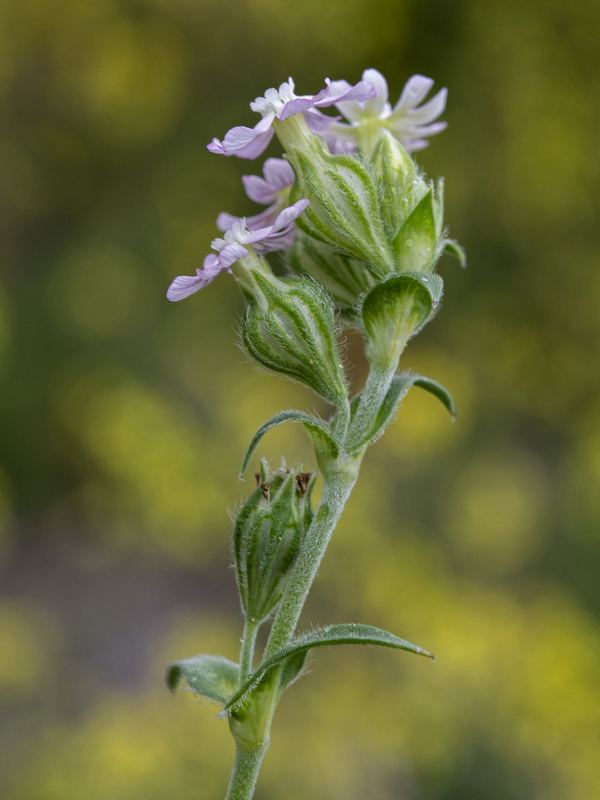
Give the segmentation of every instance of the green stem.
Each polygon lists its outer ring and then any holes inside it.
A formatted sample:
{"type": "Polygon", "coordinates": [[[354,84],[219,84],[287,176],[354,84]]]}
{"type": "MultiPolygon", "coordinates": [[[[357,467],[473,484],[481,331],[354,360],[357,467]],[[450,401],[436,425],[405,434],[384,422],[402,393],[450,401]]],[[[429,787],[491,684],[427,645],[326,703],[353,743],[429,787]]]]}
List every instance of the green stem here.
{"type": "Polygon", "coordinates": [[[256,638],[260,624],[250,618],[245,620],[240,657],[240,687],[253,671],[253,663],[256,638]]]}
{"type": "Polygon", "coordinates": [[[348,435],[349,446],[352,450],[352,443],[361,442],[369,438],[369,434],[373,427],[375,421],[384,401],[392,380],[398,367],[399,357],[393,364],[379,366],[373,365],[370,371],[359,401],[357,410],[352,421],[348,435]]]}
{"type": "Polygon", "coordinates": [[[250,743],[236,737],[236,754],[227,793],[226,800],[251,800],[253,795],[263,758],[269,746],[269,742],[258,745],[250,743]]]}
{"type": "Polygon", "coordinates": [[[320,502],[289,579],[276,616],[272,626],[264,656],[265,660],[286,645],[292,638],[308,593],[340,515],[357,479],[362,454],[356,458],[340,457],[324,472],[325,484],[320,502]]]}

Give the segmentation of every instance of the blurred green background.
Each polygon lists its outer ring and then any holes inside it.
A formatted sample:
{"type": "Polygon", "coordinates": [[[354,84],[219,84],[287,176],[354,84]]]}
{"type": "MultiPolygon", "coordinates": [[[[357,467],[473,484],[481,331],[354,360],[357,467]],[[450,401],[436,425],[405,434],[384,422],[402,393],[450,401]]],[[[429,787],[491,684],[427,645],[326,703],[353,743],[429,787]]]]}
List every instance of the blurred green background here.
{"type": "MultiPolygon", "coordinates": [[[[330,548],[303,618],[303,626],[352,621],[381,625],[436,652],[438,664],[389,651],[334,648],[316,653],[311,674],[285,695],[257,797],[265,799],[424,800],[589,800],[600,795],[600,543],[600,243],[598,234],[599,6],[589,0],[330,0],[239,0],[9,0],[0,7],[1,178],[0,375],[0,702],[0,793],[5,800],[217,800],[223,796],[233,751],[226,724],[187,692],[170,698],[161,682],[166,662],[202,651],[236,658],[241,627],[228,543],[228,513],[251,489],[235,479],[241,453],[258,424],[283,407],[315,408],[315,398],[295,385],[256,373],[235,347],[235,325],[242,307],[238,290],[226,277],[182,304],[168,304],[163,295],[175,275],[192,273],[208,250],[217,212],[256,213],[238,179],[260,165],[211,155],[204,145],[234,125],[256,123],[247,102],[292,75],[300,93],[316,93],[326,76],[356,81],[367,66],[384,72],[394,101],[408,77],[419,71],[449,89],[448,128],[418,159],[432,177],[445,175],[448,224],[469,253],[468,271],[442,261],[447,293],[442,314],[409,347],[404,363],[449,385],[461,412],[455,426],[431,397],[415,389],[391,430],[367,455],[364,473],[330,548]]],[[[301,430],[291,425],[268,434],[261,453],[314,467],[301,430]]]]}

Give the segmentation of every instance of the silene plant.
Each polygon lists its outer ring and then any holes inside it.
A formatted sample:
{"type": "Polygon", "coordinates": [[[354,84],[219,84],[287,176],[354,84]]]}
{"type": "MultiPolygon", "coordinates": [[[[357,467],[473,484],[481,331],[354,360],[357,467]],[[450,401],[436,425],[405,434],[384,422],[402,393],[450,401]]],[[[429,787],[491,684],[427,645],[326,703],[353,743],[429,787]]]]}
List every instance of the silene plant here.
{"type": "Polygon", "coordinates": [[[334,624],[304,633],[297,631],[298,620],[333,531],[355,483],[366,450],[392,422],[405,395],[414,385],[435,395],[454,417],[454,403],[448,391],[435,380],[410,371],[398,371],[400,358],[409,340],[437,313],[444,285],[435,268],[441,255],[448,252],[464,263],[463,250],[448,236],[443,223],[443,184],[427,180],[411,155],[427,145],[429,136],[441,132],[447,124],[438,120],[446,105],[445,88],[426,101],[434,81],[419,74],[409,78],[395,106],[389,103],[387,82],[376,69],[367,69],[357,84],[326,79],[324,88],[315,95],[297,95],[292,79],[249,104],[261,117],[254,127],[237,126],[207,146],[212,153],[249,159],[260,157],[275,136],[284,150],[284,158],[267,158],[262,174],[243,177],[247,196],[267,208],[253,217],[240,218],[221,212],[216,223],[222,233],[194,276],[177,276],[167,291],[168,300],[179,301],[208,286],[220,273],[230,273],[239,285],[246,304],[241,333],[242,349],[261,367],[308,386],[331,406],[328,420],[299,410],[283,410],[257,428],[241,464],[244,473],[263,435],[286,421],[303,425],[312,444],[323,491],[315,509],[311,501],[317,473],[283,466],[275,469],[262,460],[256,487],[233,521],[232,551],[244,622],[239,664],[217,655],[198,655],[169,664],[165,680],[172,691],[182,684],[221,705],[235,741],[236,755],[227,795],[230,800],[252,799],[261,763],[269,746],[271,721],[284,690],[303,675],[312,648],[344,644],[385,646],[432,658],[430,652],[386,631],[364,624],[334,624]],[[351,398],[339,338],[345,325],[361,333],[370,371],[362,390],[351,398]],[[265,624],[270,627],[263,653],[255,653],[256,635],[265,624]],[[279,252],[283,277],[274,272],[265,254],[279,252]]]}

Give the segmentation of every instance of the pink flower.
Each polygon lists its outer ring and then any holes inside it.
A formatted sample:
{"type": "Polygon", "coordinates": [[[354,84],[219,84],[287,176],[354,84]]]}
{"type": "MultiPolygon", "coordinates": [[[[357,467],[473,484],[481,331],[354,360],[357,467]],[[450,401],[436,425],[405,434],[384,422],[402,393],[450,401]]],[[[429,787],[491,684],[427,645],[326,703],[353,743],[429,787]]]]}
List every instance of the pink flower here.
{"type": "Polygon", "coordinates": [[[318,133],[330,124],[331,119],[320,113],[318,108],[327,107],[344,100],[360,102],[375,96],[373,88],[367,81],[361,81],[353,87],[345,81],[331,81],[326,79],[326,87],[315,95],[297,96],[294,91],[294,81],[290,77],[288,82],[282,83],[278,89],[272,88],[267,90],[264,96],[258,98],[250,104],[251,109],[261,114],[262,118],[254,128],[239,126],[233,128],[227,133],[222,141],[216,138],[207,146],[211,152],[251,159],[261,155],[267,147],[274,135],[273,122],[277,120],[282,121],[298,113],[303,113],[311,130],[318,133]]]}
{"type": "MultiPolygon", "coordinates": [[[[295,176],[292,168],[285,159],[270,158],[265,161],[263,172],[264,178],[255,175],[243,176],[242,180],[248,197],[257,203],[269,206],[266,210],[256,215],[245,218],[245,225],[252,231],[272,224],[279,213],[288,203],[289,191],[295,180],[295,176]]],[[[222,231],[227,231],[240,219],[223,211],[217,218],[217,227],[222,231]]],[[[293,243],[294,226],[290,227],[291,234],[289,246],[293,243]]]]}
{"type": "Polygon", "coordinates": [[[357,145],[368,151],[373,149],[380,128],[386,128],[408,151],[417,151],[429,145],[425,137],[439,133],[447,127],[447,122],[434,122],[445,109],[447,94],[445,87],[423,105],[419,106],[433,86],[434,80],[421,75],[414,75],[407,82],[398,101],[393,108],[388,101],[388,85],[382,74],[374,69],[368,69],[363,74],[361,83],[367,82],[373,86],[375,94],[366,100],[359,100],[342,98],[334,104],[349,122],[332,121],[323,135],[333,152],[343,152],[357,145]]]}
{"type": "Polygon", "coordinates": [[[196,276],[179,276],[171,284],[167,292],[167,298],[172,301],[178,301],[205,287],[218,275],[224,271],[230,272],[232,264],[249,254],[248,246],[259,252],[281,249],[281,243],[285,241],[291,227],[296,219],[309,204],[309,200],[302,199],[279,213],[272,225],[254,230],[248,228],[244,219],[237,220],[230,229],[225,232],[224,237],[215,239],[210,246],[218,253],[205,256],[202,269],[196,269],[196,276]]]}

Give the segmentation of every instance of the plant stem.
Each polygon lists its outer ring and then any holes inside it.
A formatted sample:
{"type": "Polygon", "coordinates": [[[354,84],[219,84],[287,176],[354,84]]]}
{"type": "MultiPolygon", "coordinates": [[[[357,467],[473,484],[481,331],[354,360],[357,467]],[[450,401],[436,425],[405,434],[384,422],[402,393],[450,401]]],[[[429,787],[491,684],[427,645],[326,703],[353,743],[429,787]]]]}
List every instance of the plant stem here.
{"type": "Polygon", "coordinates": [[[251,619],[245,619],[240,658],[240,687],[253,671],[253,663],[256,638],[260,624],[251,619]]]}
{"type": "Polygon", "coordinates": [[[262,761],[269,746],[269,742],[258,745],[250,743],[236,737],[236,754],[227,793],[226,800],[250,800],[253,796],[262,761]]]}
{"type": "Polygon", "coordinates": [[[362,455],[355,458],[340,456],[324,476],[325,484],[320,502],[289,579],[271,630],[264,657],[268,658],[288,643],[292,638],[309,590],[327,547],[329,540],[358,476],[362,455]]]}
{"type": "Polygon", "coordinates": [[[379,366],[372,366],[360,398],[358,406],[350,427],[348,438],[350,444],[363,441],[367,439],[382,405],[398,366],[399,359],[392,364],[379,366]]]}

